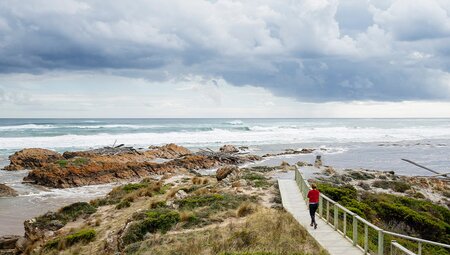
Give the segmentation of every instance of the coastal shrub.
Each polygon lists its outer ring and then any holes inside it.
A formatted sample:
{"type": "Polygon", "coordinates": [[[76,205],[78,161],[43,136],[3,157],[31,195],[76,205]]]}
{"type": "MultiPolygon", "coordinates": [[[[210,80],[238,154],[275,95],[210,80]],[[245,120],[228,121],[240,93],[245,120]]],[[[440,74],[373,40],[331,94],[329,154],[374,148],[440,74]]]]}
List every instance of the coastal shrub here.
{"type": "Polygon", "coordinates": [[[368,173],[364,172],[356,171],[350,171],[348,174],[350,177],[356,180],[365,180],[374,179],[376,175],[368,173]]]}
{"type": "Polygon", "coordinates": [[[354,187],[350,185],[338,186],[334,186],[329,184],[319,183],[318,185],[318,189],[329,197],[335,201],[339,201],[341,200],[345,197],[352,198],[356,198],[357,196],[357,191],[354,187]]]}
{"type": "Polygon", "coordinates": [[[96,231],[93,229],[83,229],[85,230],[81,230],[73,234],[69,235],[64,238],[65,241],[67,246],[70,246],[76,243],[82,242],[83,243],[87,243],[95,239],[96,235],[96,231]]]}
{"type": "Polygon", "coordinates": [[[372,185],[375,187],[385,189],[389,189],[390,187],[389,181],[381,180],[376,180],[378,181],[374,181],[372,185]]]}
{"type": "Polygon", "coordinates": [[[53,238],[55,239],[52,239],[46,242],[43,247],[45,251],[46,250],[55,249],[59,247],[60,241],[62,239],[58,238],[53,238]]]}
{"type": "Polygon", "coordinates": [[[405,191],[410,189],[412,187],[408,183],[400,181],[392,181],[391,184],[391,189],[397,192],[404,193],[405,191]]]}
{"type": "Polygon", "coordinates": [[[62,228],[68,222],[73,221],[81,216],[89,215],[96,212],[96,208],[88,203],[84,202],[78,202],[73,204],[66,206],[62,208],[57,212],[50,212],[40,216],[36,217],[33,226],[42,229],[56,230],[62,228]]]}
{"type": "Polygon", "coordinates": [[[123,190],[128,193],[148,186],[148,184],[146,183],[129,183],[131,184],[127,184],[123,186],[122,185],[122,190],[123,190]]]}
{"type": "Polygon", "coordinates": [[[382,203],[377,204],[376,209],[380,218],[381,218],[386,222],[396,225],[402,222],[406,223],[410,227],[414,230],[414,232],[420,233],[420,235],[434,240],[440,240],[443,238],[448,238],[450,235],[450,225],[419,213],[405,206],[401,206],[397,204],[391,204],[384,202],[380,202],[382,203]]]}
{"type": "Polygon", "coordinates": [[[161,233],[165,233],[168,231],[176,224],[180,221],[180,216],[178,212],[173,210],[158,208],[158,209],[147,211],[145,219],[141,220],[131,223],[122,237],[122,242],[126,245],[137,242],[143,240],[145,234],[150,233],[154,233],[160,231],[161,233]]]}
{"type": "Polygon", "coordinates": [[[88,215],[92,214],[96,212],[96,208],[90,204],[86,202],[78,202],[64,207],[59,210],[58,213],[59,214],[67,221],[72,221],[79,217],[80,216],[88,215]]]}
{"type": "Polygon", "coordinates": [[[68,161],[66,160],[57,160],[55,163],[59,165],[59,166],[63,168],[67,167],[68,161]]]}
{"type": "Polygon", "coordinates": [[[204,206],[213,204],[225,199],[225,196],[220,194],[208,194],[204,195],[197,195],[178,200],[176,202],[180,207],[181,208],[191,209],[204,206]]]}
{"type": "Polygon", "coordinates": [[[71,234],[67,235],[67,236],[55,238],[50,240],[43,245],[44,250],[58,249],[65,248],[69,247],[77,243],[88,243],[94,240],[96,236],[96,231],[93,229],[83,229],[71,234]]]}
{"type": "Polygon", "coordinates": [[[131,205],[130,201],[126,200],[122,200],[119,204],[116,205],[116,209],[120,210],[121,209],[130,207],[131,205]]]}
{"type": "Polygon", "coordinates": [[[253,201],[256,199],[245,195],[235,195],[226,193],[220,194],[214,193],[216,194],[209,194],[189,196],[189,197],[175,201],[175,203],[179,205],[180,209],[190,210],[193,209],[207,206],[208,211],[211,212],[222,211],[228,209],[234,209],[238,208],[241,203],[248,201],[253,201]]]}
{"type": "Polygon", "coordinates": [[[378,180],[373,182],[373,186],[376,187],[386,189],[391,189],[396,192],[404,193],[405,191],[410,189],[412,187],[408,183],[400,181],[392,181],[378,180]]]}
{"type": "Polygon", "coordinates": [[[450,191],[443,191],[443,195],[448,198],[450,198],[450,191]]]}
{"type": "Polygon", "coordinates": [[[266,188],[272,185],[269,183],[267,178],[263,175],[258,173],[252,172],[245,172],[242,178],[250,182],[250,183],[253,187],[257,187],[266,188]]]}
{"type": "Polygon", "coordinates": [[[89,161],[89,159],[81,157],[78,157],[73,160],[73,164],[76,166],[81,166],[87,164],[89,161]]]}
{"type": "Polygon", "coordinates": [[[263,255],[287,254],[292,255],[296,254],[301,255],[311,254],[322,255],[328,254],[308,235],[306,231],[289,213],[272,209],[262,208],[243,220],[225,225],[219,225],[214,228],[210,228],[198,229],[198,231],[181,232],[168,235],[154,235],[150,238],[142,241],[138,248],[140,250],[132,249],[133,254],[234,254],[263,255]]]}

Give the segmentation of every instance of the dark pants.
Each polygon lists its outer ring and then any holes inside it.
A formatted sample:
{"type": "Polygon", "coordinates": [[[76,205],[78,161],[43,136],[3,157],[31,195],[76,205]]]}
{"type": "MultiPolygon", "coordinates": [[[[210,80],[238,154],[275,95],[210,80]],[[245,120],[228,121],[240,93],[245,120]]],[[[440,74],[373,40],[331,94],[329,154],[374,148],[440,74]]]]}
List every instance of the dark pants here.
{"type": "Polygon", "coordinates": [[[314,204],[309,204],[309,210],[311,218],[311,223],[315,223],[314,224],[316,223],[315,218],[315,214],[318,208],[318,203],[314,204]]]}

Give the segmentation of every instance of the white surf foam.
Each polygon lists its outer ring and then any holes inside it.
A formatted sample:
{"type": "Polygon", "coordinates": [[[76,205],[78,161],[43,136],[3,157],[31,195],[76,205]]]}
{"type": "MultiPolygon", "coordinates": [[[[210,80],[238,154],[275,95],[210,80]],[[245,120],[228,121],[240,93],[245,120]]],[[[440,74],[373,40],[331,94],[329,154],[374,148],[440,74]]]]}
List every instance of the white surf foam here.
{"type": "Polygon", "coordinates": [[[215,129],[208,131],[197,131],[154,133],[135,133],[113,134],[104,133],[92,135],[66,135],[50,137],[8,137],[0,138],[0,148],[7,149],[15,149],[29,147],[58,148],[71,148],[69,147],[84,148],[111,145],[116,139],[118,143],[139,146],[146,146],[151,144],[155,145],[169,143],[175,143],[183,145],[198,146],[212,146],[227,143],[256,145],[263,144],[315,143],[313,142],[334,143],[359,142],[392,142],[413,140],[434,139],[450,139],[450,129],[445,127],[414,128],[416,127],[382,129],[384,128],[359,128],[337,127],[303,128],[291,128],[270,127],[250,130],[237,130],[215,129]]]}

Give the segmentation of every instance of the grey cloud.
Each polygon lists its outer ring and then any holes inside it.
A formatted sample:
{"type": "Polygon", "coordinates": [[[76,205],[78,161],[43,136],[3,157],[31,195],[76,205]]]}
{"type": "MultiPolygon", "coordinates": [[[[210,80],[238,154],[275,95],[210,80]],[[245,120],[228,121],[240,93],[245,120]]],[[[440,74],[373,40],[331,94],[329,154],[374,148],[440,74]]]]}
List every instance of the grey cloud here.
{"type": "Polygon", "coordinates": [[[450,39],[449,7],[439,0],[366,2],[353,0],[306,0],[289,2],[270,0],[226,1],[184,1],[180,0],[154,1],[135,0],[131,2],[109,1],[107,5],[102,1],[64,0],[50,0],[43,5],[41,1],[20,2],[5,0],[0,3],[0,73],[24,72],[29,73],[39,73],[55,70],[89,70],[93,72],[111,72],[115,74],[145,78],[151,80],[175,79],[187,75],[223,78],[230,83],[239,86],[250,84],[267,88],[277,95],[293,97],[303,101],[377,100],[384,101],[450,99],[450,94],[441,92],[446,80],[441,83],[431,82],[445,78],[450,69],[448,57],[450,47],[444,43],[450,39]],[[411,54],[422,55],[431,57],[411,59],[411,54]],[[421,8],[424,2],[431,3],[425,8],[421,8]],[[418,12],[404,12],[412,9],[418,12]]]}

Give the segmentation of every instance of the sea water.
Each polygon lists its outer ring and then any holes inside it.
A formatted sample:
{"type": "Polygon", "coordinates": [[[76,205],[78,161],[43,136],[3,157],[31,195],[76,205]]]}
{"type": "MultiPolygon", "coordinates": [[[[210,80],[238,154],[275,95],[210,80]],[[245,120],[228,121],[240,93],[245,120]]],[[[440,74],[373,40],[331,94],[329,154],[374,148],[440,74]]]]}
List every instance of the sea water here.
{"type": "MultiPolygon", "coordinates": [[[[122,144],[139,148],[146,148],[150,145],[160,145],[172,142],[192,149],[207,148],[215,149],[225,144],[249,147],[250,152],[259,155],[281,151],[287,149],[316,148],[316,152],[309,155],[294,155],[274,158],[258,164],[276,165],[283,161],[294,163],[300,160],[312,162],[316,154],[321,154],[325,164],[340,168],[362,168],[382,170],[391,170],[404,175],[428,175],[432,173],[400,160],[406,158],[441,172],[448,172],[450,168],[450,119],[0,119],[0,168],[8,164],[8,156],[22,148],[46,148],[61,152],[94,148],[122,144]]],[[[23,220],[77,201],[87,201],[105,194],[116,184],[97,185],[67,189],[52,189],[20,183],[27,171],[8,172],[0,170],[0,183],[5,183],[18,191],[19,196],[12,198],[0,198],[0,235],[23,233],[23,220]]]]}

